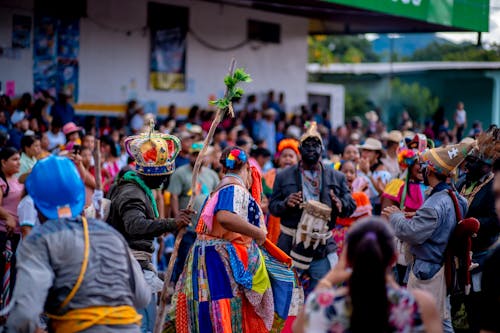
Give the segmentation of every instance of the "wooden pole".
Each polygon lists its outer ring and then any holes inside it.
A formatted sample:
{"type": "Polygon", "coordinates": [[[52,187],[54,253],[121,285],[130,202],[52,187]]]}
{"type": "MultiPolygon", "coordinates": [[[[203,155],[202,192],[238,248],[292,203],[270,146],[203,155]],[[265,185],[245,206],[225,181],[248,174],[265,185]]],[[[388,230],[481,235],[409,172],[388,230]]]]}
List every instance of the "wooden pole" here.
{"type": "MultiPolygon", "coordinates": [[[[180,243],[183,237],[186,232],[186,228],[182,228],[177,234],[174,247],[164,279],[164,282],[161,294],[159,309],[156,317],[154,333],[161,333],[164,321],[166,315],[167,299],[169,295],[169,288],[171,277],[173,272],[174,264],[176,260],[180,243]]],[[[215,130],[223,119],[227,109],[217,109],[215,118],[204,141],[203,147],[197,158],[193,168],[192,183],[191,187],[193,190],[188,204],[187,209],[192,209],[196,195],[194,189],[196,188],[199,173],[203,164],[204,156],[212,140],[215,130]]],[[[232,76],[234,71],[236,62],[233,57],[229,69],[229,75],[232,76]]],[[[227,97],[229,89],[226,89],[225,96],[227,97]]],[[[230,104],[229,109],[233,108],[230,104]]]]}

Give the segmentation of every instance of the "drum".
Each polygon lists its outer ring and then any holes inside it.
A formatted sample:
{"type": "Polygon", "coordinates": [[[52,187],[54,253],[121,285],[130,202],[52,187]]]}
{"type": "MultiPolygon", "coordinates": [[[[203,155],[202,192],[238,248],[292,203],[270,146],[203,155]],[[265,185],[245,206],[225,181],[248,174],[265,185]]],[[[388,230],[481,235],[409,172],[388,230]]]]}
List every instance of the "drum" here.
{"type": "Polygon", "coordinates": [[[325,204],[312,200],[311,200],[302,204],[303,212],[295,234],[293,247],[290,254],[294,267],[301,269],[308,269],[313,259],[314,250],[321,244],[326,245],[326,240],[332,236],[328,226],[331,216],[331,208],[325,204]]]}

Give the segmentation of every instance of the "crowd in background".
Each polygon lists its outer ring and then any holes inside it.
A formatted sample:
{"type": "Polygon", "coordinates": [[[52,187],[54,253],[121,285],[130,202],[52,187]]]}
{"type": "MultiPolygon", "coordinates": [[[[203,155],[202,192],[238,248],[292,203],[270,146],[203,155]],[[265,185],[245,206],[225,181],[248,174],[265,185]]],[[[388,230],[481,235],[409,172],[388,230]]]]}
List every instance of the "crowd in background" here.
{"type": "MultiPolygon", "coordinates": [[[[275,243],[280,233],[280,221],[269,209],[276,175],[285,168],[300,163],[299,141],[309,123],[315,123],[323,146],[321,159],[324,166],[343,172],[357,208],[352,215],[338,219],[333,234],[337,247],[337,255],[341,254],[347,230],[360,218],[373,215],[380,215],[387,206],[394,205],[405,209],[406,218],[411,218],[424,203],[427,189],[424,185],[419,165],[409,148],[420,150],[471,140],[482,132],[481,123],[475,122],[467,134],[467,114],[462,103],[458,101],[452,128],[442,109],[438,110],[433,120],[428,120],[421,126],[411,119],[406,111],[402,111],[400,124],[390,131],[378,111],[370,111],[362,117],[348,118],[345,124],[331,124],[328,112],[317,105],[302,106],[299,113],[288,112],[284,93],[277,97],[272,90],[260,101],[255,94],[234,103],[235,118],[226,117],[216,131],[200,174],[197,188],[191,188],[192,168],[203,147],[202,142],[215,116],[215,110],[192,106],[186,116],[179,115],[175,105],[170,105],[165,118],[145,112],[138,101],[129,101],[122,117],[78,116],[71,104],[71,95],[63,90],[56,98],[44,92],[35,100],[27,93],[14,103],[6,96],[0,96],[0,185],[2,191],[0,218],[6,222],[0,236],[0,246],[4,249],[7,245],[6,233],[20,235],[9,245],[14,252],[22,237],[37,223],[35,217],[24,216],[25,194],[23,182],[37,161],[52,154],[68,156],[75,164],[86,187],[86,206],[91,205],[93,192],[97,188],[94,152],[97,139],[100,143],[101,175],[104,194],[109,191],[120,172],[133,164],[124,148],[124,139],[128,136],[147,131],[152,122],[159,132],[176,135],[181,141],[181,150],[175,161],[176,170],[159,190],[154,190],[160,217],[175,217],[187,204],[194,191],[198,196],[193,210],[199,211],[206,197],[215,190],[224,173],[219,157],[226,147],[237,146],[247,153],[251,164],[262,178],[262,211],[266,214],[268,237],[275,243]]],[[[164,270],[173,249],[174,234],[166,234],[158,245],[157,268],[164,270]]],[[[395,274],[398,284],[405,285],[408,280],[406,245],[401,240],[398,244],[398,259],[395,274]]],[[[196,217],[192,227],[184,238],[178,257],[179,262],[184,261],[195,238],[196,217]]],[[[175,281],[182,272],[183,265],[176,265],[173,277],[175,281]]],[[[490,246],[497,233],[484,242],[483,246],[490,246]]],[[[4,266],[3,257],[0,261],[0,271],[4,266]]],[[[457,179],[462,175],[460,170],[457,179]]]]}

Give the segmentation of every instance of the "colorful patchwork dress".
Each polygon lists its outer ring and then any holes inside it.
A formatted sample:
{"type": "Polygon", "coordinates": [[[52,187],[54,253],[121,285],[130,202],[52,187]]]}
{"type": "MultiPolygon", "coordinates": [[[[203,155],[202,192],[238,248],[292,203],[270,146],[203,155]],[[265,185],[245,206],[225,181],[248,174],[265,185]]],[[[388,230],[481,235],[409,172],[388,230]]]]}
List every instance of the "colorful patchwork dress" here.
{"type": "Polygon", "coordinates": [[[217,211],[228,211],[238,215],[259,228],[265,228],[262,211],[247,189],[236,185],[229,185],[220,189],[208,198],[202,210],[197,228],[198,237],[193,246],[187,260],[186,265],[177,285],[174,297],[175,321],[175,329],[176,333],[217,332],[278,332],[287,316],[293,284],[292,280],[289,288],[285,288],[290,295],[286,302],[275,301],[271,284],[272,271],[266,265],[268,253],[260,249],[252,238],[223,228],[216,218],[217,211]],[[286,317],[278,320],[276,312],[281,312],[286,317]]]}

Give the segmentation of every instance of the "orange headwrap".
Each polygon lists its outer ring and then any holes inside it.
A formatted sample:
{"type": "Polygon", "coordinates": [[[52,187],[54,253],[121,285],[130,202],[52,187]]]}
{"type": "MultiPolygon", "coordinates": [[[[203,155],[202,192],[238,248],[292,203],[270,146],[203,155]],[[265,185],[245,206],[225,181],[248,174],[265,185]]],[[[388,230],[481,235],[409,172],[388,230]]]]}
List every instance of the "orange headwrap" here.
{"type": "Polygon", "coordinates": [[[298,155],[296,156],[300,156],[299,148],[299,144],[298,140],[291,138],[288,138],[284,139],[279,142],[277,152],[280,153],[285,149],[291,149],[298,155]]]}
{"type": "Polygon", "coordinates": [[[255,166],[250,166],[251,170],[252,184],[250,191],[252,196],[256,201],[259,206],[261,205],[261,202],[263,190],[262,181],[262,177],[259,171],[255,166]]]}

